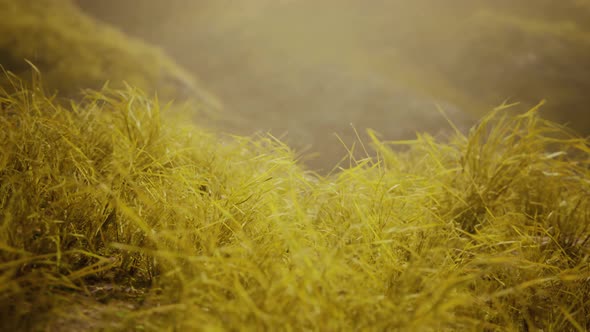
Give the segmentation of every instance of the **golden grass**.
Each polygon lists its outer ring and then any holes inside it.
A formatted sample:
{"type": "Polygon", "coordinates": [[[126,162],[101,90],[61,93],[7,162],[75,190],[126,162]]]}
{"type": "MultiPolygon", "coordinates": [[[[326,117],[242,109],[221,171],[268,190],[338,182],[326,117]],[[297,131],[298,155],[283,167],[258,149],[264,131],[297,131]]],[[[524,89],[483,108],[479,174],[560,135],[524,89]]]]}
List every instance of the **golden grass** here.
{"type": "MultiPolygon", "coordinates": [[[[32,62],[43,72],[45,87],[52,92],[58,90],[61,96],[78,97],[81,89],[88,88],[98,89],[108,80],[113,87],[124,88],[125,82],[151,93],[157,91],[161,99],[194,100],[210,108],[220,108],[219,101],[204,89],[194,77],[186,72],[161,50],[140,40],[127,35],[85,14],[71,0],[48,0],[26,1],[0,0],[0,32],[0,65],[22,77],[30,77],[29,73],[31,68],[27,62],[32,62]]],[[[10,86],[10,82],[0,78],[0,85],[10,86]]]]}
{"type": "Polygon", "coordinates": [[[370,132],[378,159],[352,160],[352,166],[325,178],[298,167],[291,149],[271,137],[223,139],[171,116],[154,101],[134,89],[87,92],[83,101],[66,107],[44,95],[38,85],[27,87],[12,76],[13,89],[0,91],[0,325],[9,330],[323,330],[492,331],[516,330],[579,331],[590,329],[590,162],[588,141],[538,116],[536,108],[516,116],[503,106],[490,113],[465,137],[459,133],[446,144],[424,134],[413,141],[385,142],[370,132]],[[402,153],[391,145],[407,146],[402,153]]]}

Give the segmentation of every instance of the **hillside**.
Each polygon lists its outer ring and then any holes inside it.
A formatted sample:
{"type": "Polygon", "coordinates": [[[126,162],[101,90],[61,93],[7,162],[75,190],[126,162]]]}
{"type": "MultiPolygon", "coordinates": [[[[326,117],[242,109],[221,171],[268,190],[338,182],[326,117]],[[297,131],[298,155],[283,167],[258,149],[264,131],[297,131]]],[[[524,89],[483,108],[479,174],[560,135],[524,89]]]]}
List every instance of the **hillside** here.
{"type": "MultiPolygon", "coordinates": [[[[9,71],[22,78],[30,80],[33,76],[32,69],[42,72],[45,87],[52,93],[59,92],[60,96],[78,97],[83,89],[98,89],[108,82],[113,87],[123,88],[126,82],[151,94],[158,92],[159,96],[164,100],[193,100],[210,109],[218,107],[218,100],[197,83],[196,75],[190,74],[180,67],[161,50],[137,39],[127,36],[121,32],[86,15],[69,0],[26,0],[20,1],[0,0],[0,64],[5,71],[9,71]]],[[[10,84],[5,75],[1,75],[0,84],[5,87],[10,84]]]]}

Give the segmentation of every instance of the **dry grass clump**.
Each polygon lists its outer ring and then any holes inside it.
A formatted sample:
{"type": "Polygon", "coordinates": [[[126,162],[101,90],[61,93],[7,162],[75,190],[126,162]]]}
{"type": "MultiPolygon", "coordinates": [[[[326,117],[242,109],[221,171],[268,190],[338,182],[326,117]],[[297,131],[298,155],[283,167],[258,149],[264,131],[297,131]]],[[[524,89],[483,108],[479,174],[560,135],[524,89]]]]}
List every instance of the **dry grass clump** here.
{"type": "Polygon", "coordinates": [[[590,328],[590,219],[589,142],[539,118],[536,109],[514,116],[499,108],[486,117],[465,137],[459,134],[449,143],[440,143],[425,134],[410,142],[382,142],[372,133],[379,158],[353,161],[353,166],[325,178],[305,171],[295,163],[292,151],[271,137],[223,139],[170,117],[154,102],[134,89],[88,92],[83,102],[64,107],[43,95],[38,86],[0,92],[0,325],[6,329],[91,330],[230,330],[234,329],[305,330],[535,330],[583,331],[590,328]],[[390,144],[408,145],[406,152],[394,152],[390,144]]]}

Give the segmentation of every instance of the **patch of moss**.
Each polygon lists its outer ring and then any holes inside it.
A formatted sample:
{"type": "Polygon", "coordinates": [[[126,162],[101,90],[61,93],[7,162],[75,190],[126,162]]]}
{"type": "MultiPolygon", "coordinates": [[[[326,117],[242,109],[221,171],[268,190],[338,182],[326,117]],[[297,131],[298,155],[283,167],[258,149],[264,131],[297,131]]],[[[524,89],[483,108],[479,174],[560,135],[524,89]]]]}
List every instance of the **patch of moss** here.
{"type": "Polygon", "coordinates": [[[350,166],[326,178],[299,168],[290,149],[271,137],[223,139],[166,115],[159,105],[133,89],[88,92],[82,102],[66,107],[43,95],[38,86],[0,91],[0,324],[7,329],[86,330],[265,330],[386,330],[449,331],[514,330],[581,330],[590,329],[590,142],[538,117],[537,108],[514,116],[501,107],[482,119],[467,137],[459,133],[448,143],[441,143],[426,134],[411,142],[383,142],[370,132],[378,159],[350,160],[350,166]],[[406,145],[405,153],[393,150],[392,145],[406,145]]]}

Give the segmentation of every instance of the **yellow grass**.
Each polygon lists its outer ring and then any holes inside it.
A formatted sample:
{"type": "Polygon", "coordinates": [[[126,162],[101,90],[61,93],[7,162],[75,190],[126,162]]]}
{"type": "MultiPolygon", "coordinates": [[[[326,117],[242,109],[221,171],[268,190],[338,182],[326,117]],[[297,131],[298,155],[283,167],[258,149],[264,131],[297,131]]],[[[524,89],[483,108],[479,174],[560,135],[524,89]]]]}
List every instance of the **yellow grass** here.
{"type": "Polygon", "coordinates": [[[588,141],[538,116],[536,107],[523,114],[510,114],[510,107],[499,107],[486,116],[465,136],[458,134],[448,142],[439,142],[423,133],[415,141],[383,142],[371,131],[372,140],[362,146],[376,150],[377,159],[353,160],[350,167],[323,178],[299,166],[291,149],[270,136],[224,139],[173,117],[155,101],[133,89],[87,92],[83,100],[66,107],[43,94],[38,85],[27,87],[11,75],[14,88],[0,91],[0,325],[6,330],[148,330],[152,331],[221,330],[310,330],[499,331],[573,331],[590,329],[590,162],[588,141]]]}

